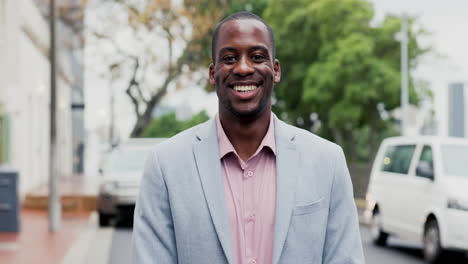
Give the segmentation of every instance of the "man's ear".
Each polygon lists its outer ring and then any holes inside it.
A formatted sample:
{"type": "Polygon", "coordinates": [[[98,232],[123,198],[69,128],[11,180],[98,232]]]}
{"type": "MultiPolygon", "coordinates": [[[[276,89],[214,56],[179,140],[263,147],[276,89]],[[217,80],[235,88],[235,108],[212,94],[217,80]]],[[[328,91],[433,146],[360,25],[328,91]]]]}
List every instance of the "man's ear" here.
{"type": "Polygon", "coordinates": [[[274,64],[274,83],[278,84],[281,80],[281,69],[279,60],[275,59],[274,64]]]}
{"type": "Polygon", "coordinates": [[[214,66],[212,62],[209,67],[209,80],[210,84],[214,86],[215,85],[214,70],[214,66]]]}

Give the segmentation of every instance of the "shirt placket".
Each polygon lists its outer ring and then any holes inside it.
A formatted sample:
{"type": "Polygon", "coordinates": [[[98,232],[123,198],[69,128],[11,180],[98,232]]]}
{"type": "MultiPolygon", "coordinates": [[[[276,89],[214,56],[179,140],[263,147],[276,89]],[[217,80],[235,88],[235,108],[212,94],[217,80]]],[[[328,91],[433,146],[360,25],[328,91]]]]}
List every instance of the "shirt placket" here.
{"type": "Polygon", "coordinates": [[[245,251],[246,263],[252,264],[256,264],[255,245],[255,223],[257,218],[256,213],[255,189],[255,172],[252,165],[252,160],[246,164],[244,171],[243,169],[244,201],[243,215],[244,217],[244,223],[245,251]]]}

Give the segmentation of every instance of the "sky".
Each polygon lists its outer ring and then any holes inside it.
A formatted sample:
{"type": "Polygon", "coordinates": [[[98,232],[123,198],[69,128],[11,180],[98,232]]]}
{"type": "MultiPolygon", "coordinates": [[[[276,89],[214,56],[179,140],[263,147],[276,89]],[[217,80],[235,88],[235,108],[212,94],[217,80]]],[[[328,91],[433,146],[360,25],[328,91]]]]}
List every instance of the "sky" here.
{"type": "Polygon", "coordinates": [[[468,0],[372,0],[376,12],[375,17],[376,20],[381,20],[385,14],[407,14],[416,16],[420,25],[432,34],[422,40],[422,44],[433,48],[432,54],[423,59],[414,73],[416,77],[429,82],[430,86],[434,93],[434,108],[437,120],[439,126],[438,130],[441,135],[447,135],[447,91],[449,83],[456,82],[462,82],[468,85],[468,36],[466,27],[468,24],[468,0]]]}

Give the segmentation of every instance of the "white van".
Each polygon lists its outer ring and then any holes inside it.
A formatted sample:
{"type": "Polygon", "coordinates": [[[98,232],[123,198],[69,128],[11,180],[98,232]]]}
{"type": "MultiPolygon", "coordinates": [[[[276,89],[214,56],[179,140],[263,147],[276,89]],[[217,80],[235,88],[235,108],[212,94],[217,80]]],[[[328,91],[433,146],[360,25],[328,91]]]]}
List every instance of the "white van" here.
{"type": "Polygon", "coordinates": [[[384,246],[389,235],[398,237],[402,239],[422,242],[424,257],[428,263],[442,263],[447,251],[455,251],[468,252],[468,139],[463,139],[417,136],[419,137],[398,137],[385,139],[381,144],[372,168],[367,197],[365,216],[371,225],[371,232],[374,243],[384,246]]]}

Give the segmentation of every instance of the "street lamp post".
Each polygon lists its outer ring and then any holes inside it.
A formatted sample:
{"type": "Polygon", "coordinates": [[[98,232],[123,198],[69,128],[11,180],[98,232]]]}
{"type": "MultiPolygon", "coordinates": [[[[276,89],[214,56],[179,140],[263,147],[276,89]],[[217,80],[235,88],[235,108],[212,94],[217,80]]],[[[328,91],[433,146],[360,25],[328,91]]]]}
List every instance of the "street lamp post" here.
{"type": "Polygon", "coordinates": [[[56,108],[57,102],[56,97],[56,42],[55,13],[55,0],[51,0],[50,5],[50,47],[49,51],[50,63],[50,83],[51,87],[50,96],[50,138],[49,183],[48,208],[49,231],[54,232],[59,231],[61,224],[61,204],[58,190],[57,147],[57,127],[56,108]]]}
{"type": "Polygon", "coordinates": [[[407,134],[407,122],[408,96],[408,40],[407,21],[406,16],[403,16],[401,23],[401,135],[403,136],[407,134]]]}

